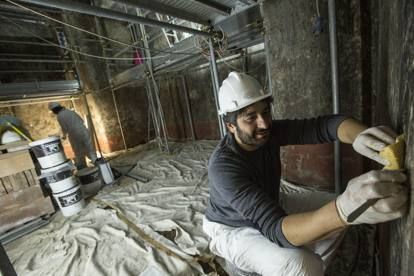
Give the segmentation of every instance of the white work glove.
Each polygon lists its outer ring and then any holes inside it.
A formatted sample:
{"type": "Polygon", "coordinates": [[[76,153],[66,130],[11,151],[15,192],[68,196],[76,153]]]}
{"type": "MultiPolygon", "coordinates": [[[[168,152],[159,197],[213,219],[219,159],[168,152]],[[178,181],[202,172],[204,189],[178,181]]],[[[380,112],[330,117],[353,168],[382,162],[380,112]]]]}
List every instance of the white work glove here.
{"type": "Polygon", "coordinates": [[[403,184],[406,180],[406,175],[400,171],[383,170],[385,171],[371,171],[353,179],[349,182],[347,187],[343,194],[339,195],[336,201],[336,205],[339,216],[346,224],[363,224],[361,223],[374,224],[388,221],[399,218],[405,214],[407,210],[408,189],[403,184]],[[347,222],[348,216],[369,199],[378,199],[375,203],[352,222],[347,222]]]}
{"type": "Polygon", "coordinates": [[[388,161],[379,156],[379,152],[383,150],[387,146],[394,143],[396,139],[397,135],[393,130],[386,126],[378,126],[369,128],[359,134],[354,141],[352,145],[355,151],[385,166],[388,165],[388,161]]]}

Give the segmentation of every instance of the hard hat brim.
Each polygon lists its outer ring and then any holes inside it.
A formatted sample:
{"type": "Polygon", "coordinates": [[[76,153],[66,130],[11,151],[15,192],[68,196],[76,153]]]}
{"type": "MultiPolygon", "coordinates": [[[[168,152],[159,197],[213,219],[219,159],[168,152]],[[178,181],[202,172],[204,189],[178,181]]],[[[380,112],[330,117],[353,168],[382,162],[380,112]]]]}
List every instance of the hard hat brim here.
{"type": "Polygon", "coordinates": [[[244,108],[255,103],[267,98],[271,97],[272,95],[272,93],[269,93],[262,96],[256,98],[252,101],[246,102],[245,104],[238,106],[235,108],[229,109],[225,111],[219,110],[219,115],[226,115],[228,113],[234,112],[244,108]]]}

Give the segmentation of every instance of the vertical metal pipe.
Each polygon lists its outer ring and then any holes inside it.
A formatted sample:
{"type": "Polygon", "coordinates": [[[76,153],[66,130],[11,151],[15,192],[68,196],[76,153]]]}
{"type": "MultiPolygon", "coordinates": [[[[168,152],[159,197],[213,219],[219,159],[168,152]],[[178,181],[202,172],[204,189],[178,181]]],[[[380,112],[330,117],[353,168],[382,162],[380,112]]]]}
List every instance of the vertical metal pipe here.
{"type": "Polygon", "coordinates": [[[265,52],[266,68],[267,80],[268,90],[273,96],[272,89],[272,82],[270,66],[271,62],[270,61],[270,55],[269,44],[267,36],[265,34],[265,45],[264,43],[265,48],[265,52]]]}
{"type": "MultiPolygon", "coordinates": [[[[163,133],[161,134],[161,129],[159,129],[158,136],[159,134],[158,140],[161,151],[165,151],[170,152],[168,142],[168,135],[164,117],[164,115],[160,99],[160,93],[156,82],[153,73],[153,65],[150,58],[152,53],[149,50],[149,45],[145,28],[142,24],[139,25],[141,34],[145,48],[145,57],[148,58],[145,63],[147,67],[149,75],[147,79],[149,82],[149,87],[147,83],[147,85],[151,94],[151,100],[154,100],[155,96],[155,102],[153,102],[154,106],[154,116],[158,115],[157,119],[154,117],[155,121],[160,120],[159,123],[163,133]],[[153,90],[151,90],[151,81],[153,84],[153,90]],[[164,142],[160,135],[164,135],[164,142]],[[151,80],[148,79],[151,78],[151,80]]],[[[136,9],[137,14],[141,16],[141,11],[138,9],[136,9]]]]}
{"type": "Polygon", "coordinates": [[[182,86],[184,93],[185,99],[189,122],[192,139],[194,142],[195,138],[195,134],[191,112],[190,104],[187,87],[186,84],[185,76],[181,76],[182,86]]]}
{"type": "MultiPolygon", "coordinates": [[[[273,90],[270,63],[271,65],[270,52],[270,42],[268,36],[265,31],[264,36],[264,48],[265,52],[266,70],[266,81],[265,85],[267,86],[268,92],[273,94],[273,90]]],[[[264,13],[263,1],[260,4],[260,12],[263,18],[265,18],[264,13]]],[[[272,109],[271,110],[272,114],[272,118],[275,119],[276,118],[274,109],[274,105],[272,105],[272,109]]]]}
{"type": "Polygon", "coordinates": [[[219,109],[218,98],[219,85],[218,72],[217,65],[215,57],[215,53],[212,39],[211,38],[207,41],[209,41],[210,55],[210,60],[212,77],[214,96],[216,107],[218,119],[220,135],[221,138],[223,138],[226,132],[224,125],[224,123],[218,113],[219,109]]]}
{"type": "MultiPolygon", "coordinates": [[[[332,88],[333,110],[333,114],[338,114],[340,110],[339,93],[338,68],[337,45],[336,17],[336,13],[335,0],[328,0],[329,31],[330,48],[331,62],[332,88]]],[[[342,192],[343,188],[341,182],[341,156],[340,143],[338,140],[334,145],[334,153],[335,175],[335,192],[338,194],[342,192]]]]}
{"type": "Polygon", "coordinates": [[[159,123],[156,116],[155,112],[156,112],[152,94],[153,94],[151,90],[151,85],[149,79],[147,79],[146,82],[146,86],[148,101],[149,106],[150,106],[149,110],[151,110],[152,119],[153,119],[154,128],[156,133],[157,139],[161,138],[160,137],[160,130],[159,123]]]}
{"type": "Polygon", "coordinates": [[[155,100],[156,100],[157,108],[161,125],[163,132],[163,133],[165,144],[164,143],[165,149],[168,153],[169,152],[168,137],[168,132],[165,121],[165,117],[161,103],[160,96],[160,92],[158,86],[152,73],[153,72],[150,72],[150,76],[153,83],[155,100]]]}

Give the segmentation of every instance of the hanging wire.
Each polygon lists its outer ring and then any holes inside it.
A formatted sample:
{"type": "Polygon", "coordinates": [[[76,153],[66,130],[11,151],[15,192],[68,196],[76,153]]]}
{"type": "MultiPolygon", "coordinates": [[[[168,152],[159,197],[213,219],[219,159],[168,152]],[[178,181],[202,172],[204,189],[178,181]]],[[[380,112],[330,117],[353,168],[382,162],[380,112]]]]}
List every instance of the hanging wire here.
{"type": "MultiPolygon", "coordinates": [[[[107,57],[95,55],[83,52],[66,47],[62,46],[50,41],[43,38],[31,32],[25,28],[21,26],[12,20],[4,16],[0,15],[0,18],[4,19],[8,21],[13,24],[24,32],[25,32],[32,35],[32,36],[37,38],[45,42],[50,45],[54,46],[85,56],[93,58],[101,59],[106,60],[118,60],[131,61],[135,59],[134,57],[128,58],[123,58],[107,57]]],[[[168,57],[167,55],[165,56],[158,56],[149,58],[141,57],[141,59],[146,59],[150,60],[168,57]]]]}
{"type": "Polygon", "coordinates": [[[87,33],[93,36],[107,40],[116,43],[120,44],[124,46],[132,47],[135,49],[145,49],[150,50],[155,52],[182,55],[196,55],[198,54],[187,52],[182,52],[176,51],[178,52],[153,49],[145,48],[147,47],[138,46],[126,43],[113,39],[97,34],[76,26],[61,21],[53,18],[41,13],[27,7],[14,2],[10,0],[4,0],[14,5],[38,15],[58,23],[77,30],[83,32],[87,33]]]}

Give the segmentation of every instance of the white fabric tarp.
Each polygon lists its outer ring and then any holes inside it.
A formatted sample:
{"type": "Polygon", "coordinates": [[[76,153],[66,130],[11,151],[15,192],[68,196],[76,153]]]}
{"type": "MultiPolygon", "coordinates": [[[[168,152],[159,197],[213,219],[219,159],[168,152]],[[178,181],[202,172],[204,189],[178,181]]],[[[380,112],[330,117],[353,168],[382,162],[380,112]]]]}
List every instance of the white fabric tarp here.
{"type": "MultiPolygon", "coordinates": [[[[116,185],[107,186],[94,198],[114,206],[149,236],[187,261],[196,255],[210,258],[211,254],[208,249],[208,239],[202,230],[202,220],[208,199],[207,162],[218,141],[198,141],[187,143],[174,143],[170,145],[172,154],[161,153],[154,143],[140,146],[113,160],[110,165],[124,172],[135,165],[128,175],[149,179],[146,183],[124,175],[116,185]]],[[[18,275],[57,275],[142,275],[147,276],[170,275],[217,275],[214,271],[206,271],[196,262],[191,263],[169,255],[163,251],[156,249],[119,219],[114,209],[105,207],[93,200],[78,214],[66,219],[59,211],[48,225],[5,246],[6,250],[18,275]]],[[[306,190],[287,185],[283,189],[290,189],[299,197],[306,190]]]]}
{"type": "MultiPolygon", "coordinates": [[[[129,174],[149,178],[149,182],[145,183],[126,176],[122,177],[118,185],[108,186],[101,190],[96,198],[116,206],[135,224],[157,241],[184,258],[188,258],[187,254],[208,256],[208,240],[201,227],[202,219],[208,198],[207,169],[208,159],[217,142],[213,141],[202,141],[185,144],[171,144],[172,154],[161,153],[153,143],[141,146],[113,160],[110,164],[123,172],[133,165],[137,165],[129,174]],[[170,232],[171,240],[161,234],[170,232]]],[[[80,213],[69,218],[65,218],[58,212],[48,225],[7,245],[5,249],[19,275],[164,275],[205,275],[201,266],[196,263],[191,265],[177,258],[155,249],[120,220],[113,209],[104,208],[92,200],[80,213]]]]}

